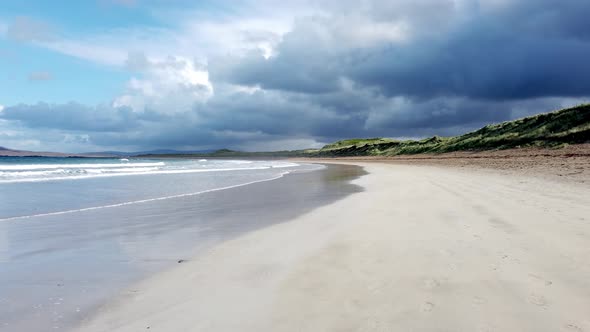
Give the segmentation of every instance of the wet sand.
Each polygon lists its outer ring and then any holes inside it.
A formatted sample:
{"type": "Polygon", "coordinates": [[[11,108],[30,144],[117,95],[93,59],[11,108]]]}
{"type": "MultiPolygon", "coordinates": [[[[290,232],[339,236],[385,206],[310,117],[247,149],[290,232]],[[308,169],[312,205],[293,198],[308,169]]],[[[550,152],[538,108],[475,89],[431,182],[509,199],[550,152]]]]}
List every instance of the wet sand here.
{"type": "Polygon", "coordinates": [[[80,327],[81,331],[299,331],[590,331],[590,188],[586,182],[558,180],[515,172],[508,174],[499,171],[437,166],[389,164],[345,161],[364,166],[369,174],[353,181],[365,190],[297,217],[289,222],[271,226],[223,243],[188,262],[136,285],[127,293],[117,298],[80,327]]]}

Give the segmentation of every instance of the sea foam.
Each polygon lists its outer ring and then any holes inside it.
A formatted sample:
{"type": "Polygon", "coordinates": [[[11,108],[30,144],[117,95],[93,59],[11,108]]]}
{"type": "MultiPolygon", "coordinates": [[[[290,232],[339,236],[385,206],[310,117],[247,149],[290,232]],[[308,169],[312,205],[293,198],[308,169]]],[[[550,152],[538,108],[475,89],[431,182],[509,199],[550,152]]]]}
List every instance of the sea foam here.
{"type": "Polygon", "coordinates": [[[141,161],[114,163],[105,163],[104,160],[99,160],[95,163],[49,163],[21,164],[0,164],[0,184],[5,183],[34,182],[93,179],[91,178],[168,174],[182,174],[212,172],[225,172],[251,170],[261,170],[273,168],[282,168],[297,167],[299,164],[279,161],[270,161],[214,160],[202,160],[152,161],[141,161]]]}

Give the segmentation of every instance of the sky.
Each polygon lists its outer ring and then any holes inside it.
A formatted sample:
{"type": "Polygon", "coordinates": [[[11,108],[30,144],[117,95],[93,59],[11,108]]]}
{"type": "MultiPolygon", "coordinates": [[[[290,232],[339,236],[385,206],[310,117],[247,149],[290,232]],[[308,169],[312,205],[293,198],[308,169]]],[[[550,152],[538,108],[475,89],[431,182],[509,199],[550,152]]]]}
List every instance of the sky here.
{"type": "Polygon", "coordinates": [[[263,0],[87,0],[83,1],[3,0],[0,9],[0,146],[23,150],[81,152],[114,150],[123,151],[143,151],[155,149],[201,150],[227,148],[250,151],[312,148],[344,138],[367,137],[417,138],[461,134],[488,124],[590,102],[590,1],[584,0],[263,0]]]}

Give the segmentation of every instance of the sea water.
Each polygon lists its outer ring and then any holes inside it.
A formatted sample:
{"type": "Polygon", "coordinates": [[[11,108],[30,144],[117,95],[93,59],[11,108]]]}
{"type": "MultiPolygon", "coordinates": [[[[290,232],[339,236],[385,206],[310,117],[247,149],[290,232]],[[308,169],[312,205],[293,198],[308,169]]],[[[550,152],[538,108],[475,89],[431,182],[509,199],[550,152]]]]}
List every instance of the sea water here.
{"type": "Polygon", "coordinates": [[[132,285],[142,278],[175,265],[221,242],[249,231],[287,220],[310,209],[343,197],[360,189],[348,181],[362,174],[359,168],[292,163],[287,161],[180,159],[9,158],[0,158],[0,331],[39,331],[70,330],[112,299],[134,291],[132,285]]]}
{"type": "Polygon", "coordinates": [[[183,195],[196,195],[206,192],[278,178],[292,171],[305,169],[310,170],[319,166],[304,166],[289,162],[281,161],[182,159],[121,159],[99,158],[39,158],[5,157],[0,159],[0,220],[50,214],[74,212],[83,209],[95,209],[123,204],[145,203],[150,200],[168,199],[183,195]]]}

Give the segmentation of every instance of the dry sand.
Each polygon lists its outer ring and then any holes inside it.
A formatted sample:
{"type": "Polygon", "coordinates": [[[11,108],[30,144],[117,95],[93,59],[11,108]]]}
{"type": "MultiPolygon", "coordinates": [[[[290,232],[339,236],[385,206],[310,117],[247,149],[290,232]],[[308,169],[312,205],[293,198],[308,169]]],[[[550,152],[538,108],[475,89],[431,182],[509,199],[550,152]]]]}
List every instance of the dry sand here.
{"type": "Polygon", "coordinates": [[[590,186],[586,183],[560,182],[537,177],[444,167],[363,163],[370,174],[355,181],[366,190],[315,210],[292,221],[251,233],[223,244],[209,252],[141,283],[104,308],[91,320],[84,324],[80,331],[261,331],[590,331],[590,186]]]}
{"type": "MultiPolygon", "coordinates": [[[[412,165],[425,165],[469,169],[479,171],[491,170],[500,174],[514,174],[544,178],[562,182],[583,183],[590,183],[590,143],[564,146],[566,147],[551,149],[545,148],[525,148],[485,151],[465,151],[437,154],[400,155],[391,157],[383,157],[365,156],[336,158],[340,161],[356,161],[377,162],[412,165]]],[[[315,159],[299,159],[310,161],[318,161],[315,159]]],[[[322,159],[328,161],[335,159],[322,159]]]]}

